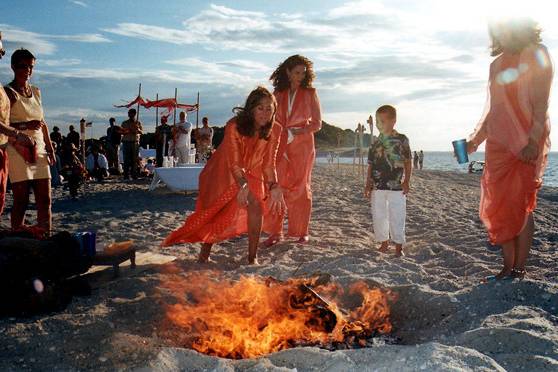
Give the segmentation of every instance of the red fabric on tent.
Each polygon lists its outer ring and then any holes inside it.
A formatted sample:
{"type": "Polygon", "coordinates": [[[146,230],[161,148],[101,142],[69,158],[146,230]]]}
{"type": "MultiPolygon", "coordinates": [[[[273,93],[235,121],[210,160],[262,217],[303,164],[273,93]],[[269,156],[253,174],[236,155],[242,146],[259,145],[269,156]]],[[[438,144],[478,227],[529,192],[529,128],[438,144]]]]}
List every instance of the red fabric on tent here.
{"type": "Polygon", "coordinates": [[[145,105],[145,101],[142,97],[138,95],[134,100],[126,104],[122,105],[113,105],[114,107],[119,108],[129,108],[139,103],[139,104],[143,106],[145,105]]]}

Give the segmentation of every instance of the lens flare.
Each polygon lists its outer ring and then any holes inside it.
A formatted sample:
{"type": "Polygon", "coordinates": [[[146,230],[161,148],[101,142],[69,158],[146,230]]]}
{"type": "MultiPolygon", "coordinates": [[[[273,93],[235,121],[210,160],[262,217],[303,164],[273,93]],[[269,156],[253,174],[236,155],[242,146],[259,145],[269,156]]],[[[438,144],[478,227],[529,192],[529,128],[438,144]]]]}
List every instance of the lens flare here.
{"type": "Polygon", "coordinates": [[[36,292],[40,294],[41,293],[44,291],[44,286],[43,282],[39,279],[34,279],[33,282],[33,287],[36,292]]]}

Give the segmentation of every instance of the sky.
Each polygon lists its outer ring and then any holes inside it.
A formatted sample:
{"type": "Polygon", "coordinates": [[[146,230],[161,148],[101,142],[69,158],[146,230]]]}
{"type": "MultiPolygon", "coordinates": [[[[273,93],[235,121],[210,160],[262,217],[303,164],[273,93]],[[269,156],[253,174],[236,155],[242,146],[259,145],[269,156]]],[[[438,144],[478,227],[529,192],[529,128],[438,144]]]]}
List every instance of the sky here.
{"type": "MultiPolygon", "coordinates": [[[[223,125],[232,115],[232,108],[243,104],[248,93],[258,85],[271,86],[268,78],[280,62],[294,54],[303,54],[313,61],[316,74],[315,84],[322,104],[323,120],[338,127],[354,129],[382,104],[394,104],[398,110],[397,129],[408,136],[413,150],[451,151],[451,140],[467,137],[476,125],[484,109],[490,58],[487,19],[519,14],[531,16],[541,24],[543,42],[554,57],[558,51],[558,23],[554,22],[557,6],[553,1],[479,0],[456,1],[420,0],[360,1],[304,0],[263,1],[99,0],[1,0],[0,5],[0,29],[7,55],[0,63],[0,82],[7,85],[13,77],[8,58],[16,48],[26,47],[38,58],[31,83],[41,88],[46,119],[50,127],[59,126],[65,135],[70,124],[76,125],[82,117],[93,123],[91,136],[98,137],[104,134],[111,115],[119,122],[126,118],[126,110],[112,107],[135,98],[142,83],[142,97],[150,99],[173,97],[176,87],[180,103],[195,103],[198,91],[200,95],[200,118],[208,115],[211,125],[223,125]]],[[[140,119],[148,131],[154,131],[156,111],[141,109],[140,119]]],[[[558,114],[558,103],[551,101],[550,115],[558,114]]],[[[551,133],[551,140],[558,144],[558,130],[551,133]]],[[[188,120],[195,123],[196,115],[191,113],[188,120]]]]}

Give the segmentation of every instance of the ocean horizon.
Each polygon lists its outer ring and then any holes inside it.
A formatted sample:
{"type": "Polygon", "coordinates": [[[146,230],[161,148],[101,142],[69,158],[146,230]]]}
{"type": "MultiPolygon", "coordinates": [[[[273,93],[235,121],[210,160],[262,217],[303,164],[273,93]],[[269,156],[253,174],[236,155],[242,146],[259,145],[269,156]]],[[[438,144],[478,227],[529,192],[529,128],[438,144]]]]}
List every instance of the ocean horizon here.
{"type": "MultiPolygon", "coordinates": [[[[451,151],[425,151],[424,156],[423,169],[428,170],[453,171],[468,173],[468,164],[458,164],[451,151]]],[[[548,164],[543,179],[543,186],[558,187],[558,152],[550,152],[549,155],[548,164]]],[[[469,158],[470,161],[484,161],[485,152],[478,152],[470,155],[469,158]]],[[[340,157],[339,159],[341,164],[353,164],[353,157],[340,157]]],[[[320,164],[327,163],[327,156],[318,156],[315,161],[320,164]]],[[[366,156],[364,160],[366,162],[366,156]]]]}

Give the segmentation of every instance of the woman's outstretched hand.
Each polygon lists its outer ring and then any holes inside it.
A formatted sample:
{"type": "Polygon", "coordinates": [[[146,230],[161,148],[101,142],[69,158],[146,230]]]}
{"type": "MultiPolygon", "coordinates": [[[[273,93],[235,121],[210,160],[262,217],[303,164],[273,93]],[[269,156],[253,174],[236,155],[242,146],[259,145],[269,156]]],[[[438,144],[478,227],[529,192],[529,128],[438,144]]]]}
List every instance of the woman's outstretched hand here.
{"type": "Polygon", "coordinates": [[[528,144],[522,149],[518,156],[520,160],[526,163],[534,163],[537,159],[539,155],[539,149],[536,142],[530,139],[528,144]]]}
{"type": "Polygon", "coordinates": [[[286,207],[286,204],[284,199],[282,189],[278,186],[271,189],[270,192],[269,207],[272,214],[282,214],[286,207]]]}

